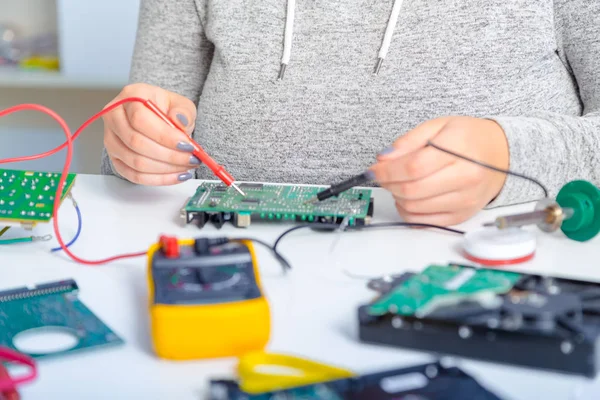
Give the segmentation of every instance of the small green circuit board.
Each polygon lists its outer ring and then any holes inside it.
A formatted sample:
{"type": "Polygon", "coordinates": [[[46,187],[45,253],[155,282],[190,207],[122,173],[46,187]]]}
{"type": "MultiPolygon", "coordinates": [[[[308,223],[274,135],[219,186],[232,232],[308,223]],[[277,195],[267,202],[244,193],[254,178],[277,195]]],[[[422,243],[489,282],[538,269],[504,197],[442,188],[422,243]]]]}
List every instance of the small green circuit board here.
{"type": "MultiPolygon", "coordinates": [[[[62,174],[43,172],[0,169],[0,226],[4,223],[20,223],[26,225],[33,226],[38,223],[45,223],[50,221],[53,215],[54,197],[62,174]]],[[[70,191],[74,183],[76,174],[68,174],[63,191],[63,199],[70,191]]]]}
{"type": "Polygon", "coordinates": [[[14,346],[19,335],[33,334],[37,331],[67,331],[76,337],[77,342],[73,347],[50,353],[27,353],[30,357],[39,358],[63,354],[95,347],[119,344],[124,342],[78,299],[78,288],[74,280],[66,280],[39,285],[33,288],[18,288],[0,292],[0,346],[8,347],[17,351],[24,351],[14,346]]]}
{"type": "Polygon", "coordinates": [[[368,314],[375,316],[381,316],[389,313],[394,315],[413,316],[423,316],[440,306],[452,305],[467,299],[478,299],[482,301],[493,299],[498,294],[508,293],[523,275],[517,273],[488,269],[479,269],[454,265],[446,266],[431,265],[422,272],[411,277],[379,298],[368,307],[368,314]]]}
{"type": "Polygon", "coordinates": [[[231,220],[237,227],[244,227],[249,225],[251,220],[314,222],[340,222],[347,217],[349,225],[368,224],[373,212],[373,201],[371,197],[371,190],[354,188],[344,192],[338,196],[319,202],[311,202],[324,187],[271,184],[243,183],[238,186],[247,196],[243,196],[233,188],[214,182],[205,182],[198,187],[194,196],[189,199],[182,210],[182,214],[187,223],[194,222],[200,227],[210,220],[220,226],[226,221],[231,220]]]}

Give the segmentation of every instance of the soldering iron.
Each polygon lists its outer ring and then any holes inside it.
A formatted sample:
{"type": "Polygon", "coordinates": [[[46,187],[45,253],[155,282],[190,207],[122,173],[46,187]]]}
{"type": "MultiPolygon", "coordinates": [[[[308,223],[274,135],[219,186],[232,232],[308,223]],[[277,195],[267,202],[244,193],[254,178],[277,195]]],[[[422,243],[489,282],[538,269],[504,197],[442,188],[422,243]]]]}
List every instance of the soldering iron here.
{"type": "Polygon", "coordinates": [[[484,226],[502,229],[535,225],[544,232],[553,232],[559,229],[570,239],[582,242],[590,240],[600,233],[600,190],[590,182],[579,180],[568,183],[561,188],[555,200],[544,198],[536,204],[534,211],[515,215],[500,216],[492,222],[485,223],[484,226]]]}
{"type": "MultiPolygon", "coordinates": [[[[243,197],[246,194],[235,184],[235,180],[225,169],[225,168],[214,161],[199,144],[188,137],[187,139],[194,148],[192,154],[196,157],[214,173],[225,185],[230,186],[237,190],[243,197]]],[[[153,112],[166,123],[173,128],[177,129],[185,134],[185,132],[178,126],[150,100],[145,100],[144,105],[153,112]]]]}

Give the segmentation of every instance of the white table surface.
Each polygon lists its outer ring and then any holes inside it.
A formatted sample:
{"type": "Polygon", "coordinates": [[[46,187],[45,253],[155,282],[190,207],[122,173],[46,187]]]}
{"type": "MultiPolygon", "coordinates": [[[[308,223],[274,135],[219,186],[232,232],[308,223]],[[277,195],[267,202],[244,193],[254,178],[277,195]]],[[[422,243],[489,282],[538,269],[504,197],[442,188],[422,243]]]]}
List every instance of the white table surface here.
{"type": "MultiPolygon", "coordinates": [[[[369,276],[420,270],[430,263],[466,262],[457,251],[461,236],[436,231],[396,228],[341,234],[334,250],[330,251],[337,234],[299,231],[287,237],[279,249],[292,265],[294,271],[284,276],[269,251],[258,247],[258,253],[266,292],[272,309],[273,327],[269,350],[297,354],[364,373],[412,365],[431,360],[430,356],[420,352],[361,344],[357,339],[356,307],[374,297],[362,280],[348,277],[342,270],[369,276]]],[[[209,377],[230,377],[236,361],[231,359],[206,361],[174,362],[158,359],[152,352],[148,326],[147,290],[144,258],[124,260],[101,266],[77,265],[64,254],[48,252],[56,241],[0,247],[0,289],[72,278],[79,284],[81,300],[125,341],[124,345],[39,361],[39,379],[21,389],[24,399],[203,399],[209,377]]],[[[226,224],[220,232],[208,224],[203,230],[181,224],[179,211],[186,198],[192,195],[198,182],[192,181],[173,187],[154,188],[134,186],[112,177],[79,175],[73,193],[83,214],[83,232],[71,251],[81,257],[94,260],[126,252],[145,250],[162,232],[185,237],[205,235],[251,236],[272,242],[288,226],[255,224],[243,231],[226,224]]],[[[555,399],[600,399],[600,381],[535,370],[460,359],[460,366],[490,389],[508,400],[555,399]]],[[[538,251],[534,260],[515,269],[531,272],[600,281],[598,238],[585,244],[569,241],[560,232],[549,236],[532,228],[538,236],[538,251]]],[[[376,190],[374,222],[399,221],[389,194],[376,190]]],[[[76,214],[68,202],[61,209],[60,223],[64,241],[70,240],[76,229],[76,214]]],[[[473,229],[498,214],[531,209],[532,204],[484,212],[459,228],[473,229]]],[[[36,234],[52,233],[51,225],[36,227],[36,234]]]]}

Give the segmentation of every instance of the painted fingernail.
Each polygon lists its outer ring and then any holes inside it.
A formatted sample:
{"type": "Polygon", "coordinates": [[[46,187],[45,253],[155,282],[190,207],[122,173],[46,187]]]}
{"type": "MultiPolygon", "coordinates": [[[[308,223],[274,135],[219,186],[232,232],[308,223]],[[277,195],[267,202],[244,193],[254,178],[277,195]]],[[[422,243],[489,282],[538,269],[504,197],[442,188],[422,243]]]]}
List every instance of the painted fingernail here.
{"type": "Polygon", "coordinates": [[[192,152],[194,151],[194,147],[189,143],[184,142],[180,142],[177,144],[177,148],[182,151],[188,152],[192,152]]]}
{"type": "Polygon", "coordinates": [[[190,164],[195,165],[200,165],[201,163],[201,162],[196,156],[192,155],[191,157],[190,155],[190,164]]]}
{"type": "Polygon", "coordinates": [[[365,174],[368,180],[374,180],[376,177],[375,172],[371,170],[367,170],[365,174]]]}
{"type": "Polygon", "coordinates": [[[390,147],[387,147],[381,151],[380,150],[379,155],[386,155],[391,153],[395,150],[392,146],[388,146],[390,147]]]}
{"type": "Polygon", "coordinates": [[[177,114],[176,116],[179,121],[180,121],[183,126],[187,127],[189,123],[189,122],[186,116],[182,114],[177,114]]]}
{"type": "Polygon", "coordinates": [[[186,181],[192,178],[192,174],[190,173],[179,174],[178,179],[180,181],[186,181]]]}

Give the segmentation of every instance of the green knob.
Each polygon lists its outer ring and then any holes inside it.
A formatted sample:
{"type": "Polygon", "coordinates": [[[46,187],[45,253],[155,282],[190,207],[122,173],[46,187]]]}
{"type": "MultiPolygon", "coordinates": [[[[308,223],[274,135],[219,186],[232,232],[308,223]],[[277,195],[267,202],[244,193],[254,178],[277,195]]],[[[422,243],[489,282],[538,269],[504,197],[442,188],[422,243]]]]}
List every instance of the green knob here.
{"type": "Polygon", "coordinates": [[[573,209],[573,216],[562,223],[561,229],[566,236],[573,240],[582,242],[587,241],[595,237],[600,231],[600,190],[590,182],[579,180],[570,182],[564,186],[557,195],[556,200],[560,207],[573,209]]]}

